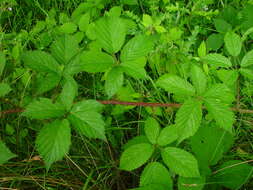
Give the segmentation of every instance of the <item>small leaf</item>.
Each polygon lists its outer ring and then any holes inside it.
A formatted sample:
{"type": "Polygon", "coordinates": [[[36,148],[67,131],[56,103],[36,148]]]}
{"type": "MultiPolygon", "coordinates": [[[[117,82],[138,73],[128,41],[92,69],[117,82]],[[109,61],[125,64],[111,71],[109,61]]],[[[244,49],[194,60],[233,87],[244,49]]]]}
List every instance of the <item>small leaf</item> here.
{"type": "Polygon", "coordinates": [[[220,67],[224,68],[228,68],[232,66],[232,65],[229,59],[225,57],[220,54],[214,53],[210,54],[209,54],[203,58],[204,61],[212,67],[216,68],[220,67]]]}
{"type": "Polygon", "coordinates": [[[162,129],[159,136],[157,140],[157,144],[161,146],[165,146],[175,141],[178,137],[178,135],[176,127],[173,124],[172,126],[168,126],[162,129]]]}
{"type": "Polygon", "coordinates": [[[16,157],[16,155],[12,153],[0,139],[0,165],[4,164],[5,163],[12,158],[16,157]]]}
{"type": "Polygon", "coordinates": [[[146,135],[149,140],[152,144],[156,144],[156,142],[160,132],[160,126],[159,124],[154,118],[150,117],[145,121],[145,129],[144,127],[145,133],[146,135]]]}
{"type": "Polygon", "coordinates": [[[136,59],[147,56],[147,55],[153,48],[153,41],[150,37],[142,35],[138,35],[131,39],[124,47],[122,51],[120,56],[120,60],[123,62],[127,62],[136,60],[136,59]]]}
{"type": "Polygon", "coordinates": [[[145,79],[147,75],[146,72],[145,67],[144,69],[146,62],[146,58],[144,57],[139,57],[141,58],[132,61],[124,62],[120,65],[125,73],[130,76],[136,79],[145,79]]]}
{"type": "Polygon", "coordinates": [[[124,23],[121,18],[117,17],[103,17],[96,22],[95,31],[96,37],[98,41],[101,45],[103,49],[109,53],[115,53],[119,51],[124,43],[126,34],[126,27],[124,23]]]}
{"type": "Polygon", "coordinates": [[[90,19],[90,14],[88,13],[84,14],[83,14],[80,19],[78,24],[79,26],[80,31],[86,32],[86,31],[88,28],[89,23],[90,19]]]}
{"type": "Polygon", "coordinates": [[[153,145],[145,143],[140,143],[142,144],[138,144],[131,146],[122,153],[120,160],[120,169],[130,171],[140,167],[141,166],[146,163],[153,153],[154,151],[153,145]]]}
{"type": "Polygon", "coordinates": [[[49,54],[45,52],[37,50],[33,51],[30,51],[26,52],[22,55],[22,59],[25,65],[26,66],[36,71],[41,72],[52,72],[57,73],[59,74],[61,70],[60,71],[60,67],[56,60],[49,54]]]}
{"type": "Polygon", "coordinates": [[[11,91],[11,86],[10,88],[9,84],[5,83],[0,83],[0,97],[4,97],[6,95],[11,91]]]}
{"type": "Polygon", "coordinates": [[[240,67],[239,71],[243,76],[251,80],[253,80],[253,71],[251,69],[241,68],[240,67]]]}
{"type": "Polygon", "coordinates": [[[198,165],[197,161],[192,154],[181,149],[173,147],[168,147],[162,150],[162,158],[165,163],[174,173],[178,174],[183,177],[198,177],[200,176],[198,168],[198,165]]]}
{"type": "Polygon", "coordinates": [[[56,120],[51,123],[47,124],[43,127],[39,133],[38,137],[36,139],[36,146],[39,153],[42,157],[45,162],[47,170],[48,170],[53,162],[60,160],[64,157],[64,155],[68,153],[71,142],[71,131],[69,126],[69,122],[65,119],[63,120],[56,120]]]}
{"type": "Polygon", "coordinates": [[[108,73],[106,77],[105,84],[105,88],[106,94],[110,97],[111,97],[116,94],[118,90],[122,87],[123,83],[123,73],[121,68],[119,67],[113,67],[108,73]]]}
{"type": "Polygon", "coordinates": [[[205,177],[195,178],[188,178],[182,177],[180,176],[178,180],[178,190],[202,190],[204,188],[205,184],[205,177]]]}
{"type": "Polygon", "coordinates": [[[183,79],[175,75],[168,74],[164,74],[166,75],[161,76],[156,83],[159,87],[161,87],[167,91],[171,93],[173,93],[179,95],[192,96],[195,94],[195,90],[194,88],[190,83],[183,79]]]}
{"type": "Polygon", "coordinates": [[[202,117],[202,102],[192,99],[188,99],[190,100],[186,100],[182,106],[179,109],[176,114],[175,127],[177,128],[179,139],[178,137],[178,142],[180,142],[189,137],[194,135],[197,131],[201,123],[202,117]]]}
{"type": "Polygon", "coordinates": [[[245,56],[243,58],[241,62],[241,67],[247,67],[251,65],[253,65],[253,50],[252,50],[248,52],[247,52],[245,56]]]}
{"type": "Polygon", "coordinates": [[[46,98],[41,98],[38,100],[34,101],[28,105],[22,115],[33,119],[44,119],[55,118],[63,116],[65,113],[64,107],[62,105],[58,104],[53,104],[51,100],[46,98]]]}
{"type": "Polygon", "coordinates": [[[0,76],[1,76],[5,67],[6,61],[5,54],[2,52],[0,52],[0,76]]]}
{"type": "Polygon", "coordinates": [[[225,46],[228,51],[230,55],[234,56],[238,56],[240,54],[242,46],[242,42],[240,36],[233,32],[227,32],[224,38],[225,46]]]}
{"type": "Polygon", "coordinates": [[[109,55],[105,53],[96,51],[86,51],[88,52],[84,52],[81,56],[81,59],[83,63],[82,64],[82,69],[87,72],[95,73],[96,72],[103,72],[109,69],[114,63],[114,59],[109,55]]]}
{"type": "Polygon", "coordinates": [[[252,178],[253,172],[253,167],[250,165],[242,161],[236,160],[232,160],[225,162],[219,169],[218,167],[218,172],[213,176],[211,180],[224,186],[227,188],[234,190],[240,189],[247,181],[252,178]]]}
{"type": "Polygon", "coordinates": [[[203,40],[198,49],[198,55],[199,57],[203,57],[206,56],[206,45],[204,41],[203,40]]]}
{"type": "Polygon", "coordinates": [[[153,184],[162,185],[167,189],[165,190],[172,190],[172,187],[173,183],[169,172],[161,163],[157,162],[151,162],[145,167],[141,175],[140,180],[140,186],[143,187],[148,186],[153,184]]]}
{"type": "Polygon", "coordinates": [[[67,34],[71,34],[75,32],[76,32],[77,28],[76,24],[75,24],[71,22],[66,22],[68,23],[64,23],[61,27],[60,25],[60,31],[63,33],[67,34]]]}
{"type": "Polygon", "coordinates": [[[197,93],[200,95],[204,93],[206,89],[207,83],[207,78],[205,74],[202,70],[202,69],[195,65],[192,65],[191,70],[191,79],[193,84],[195,88],[197,93]]]}

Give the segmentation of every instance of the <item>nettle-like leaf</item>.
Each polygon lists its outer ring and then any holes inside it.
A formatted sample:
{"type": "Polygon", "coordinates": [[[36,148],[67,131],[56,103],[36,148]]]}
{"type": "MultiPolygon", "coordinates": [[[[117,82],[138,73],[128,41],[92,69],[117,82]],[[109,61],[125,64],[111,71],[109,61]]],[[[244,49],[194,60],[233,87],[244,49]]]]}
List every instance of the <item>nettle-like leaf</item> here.
{"type": "Polygon", "coordinates": [[[173,183],[169,172],[166,167],[164,167],[161,163],[157,162],[151,162],[145,167],[141,175],[140,180],[140,187],[143,187],[148,186],[154,184],[163,185],[163,187],[167,190],[172,190],[173,183]]]}
{"type": "Polygon", "coordinates": [[[174,125],[169,125],[171,126],[168,126],[162,129],[159,135],[157,140],[157,144],[161,146],[165,146],[173,142],[178,138],[178,134],[177,129],[174,125]]]}
{"type": "Polygon", "coordinates": [[[159,124],[154,118],[150,117],[145,121],[145,128],[144,126],[145,133],[147,137],[152,144],[156,144],[158,136],[159,136],[160,130],[160,126],[159,124]]]}
{"type": "Polygon", "coordinates": [[[197,94],[201,95],[202,94],[205,92],[207,84],[207,78],[205,74],[200,67],[196,66],[197,65],[192,65],[191,70],[191,79],[194,86],[196,90],[197,94]]]}
{"type": "Polygon", "coordinates": [[[178,180],[178,190],[202,190],[204,188],[205,184],[205,177],[202,177],[202,176],[198,178],[188,178],[182,177],[180,176],[178,180]]]}
{"type": "Polygon", "coordinates": [[[120,158],[120,169],[130,171],[138,168],[147,162],[148,160],[152,155],[154,151],[154,147],[150,144],[146,143],[141,143],[139,144],[133,145],[126,149],[122,154],[120,158]]]}
{"type": "Polygon", "coordinates": [[[34,50],[36,51],[30,51],[26,52],[22,55],[22,59],[25,65],[26,66],[36,71],[41,72],[53,72],[59,74],[61,73],[60,65],[57,62],[51,55],[45,52],[38,50],[34,50]]]}
{"type": "Polygon", "coordinates": [[[58,85],[62,77],[60,75],[53,73],[38,73],[36,76],[36,90],[37,94],[42,94],[46,92],[51,90],[58,85]]]}
{"type": "Polygon", "coordinates": [[[83,66],[83,64],[85,64],[81,57],[82,57],[82,54],[79,54],[74,57],[70,61],[67,65],[65,65],[63,73],[64,76],[73,76],[73,75],[78,73],[84,71],[83,66]]]}
{"type": "Polygon", "coordinates": [[[253,65],[253,50],[252,50],[248,52],[247,52],[245,56],[243,58],[240,64],[242,68],[243,67],[247,67],[253,65]]]}
{"type": "Polygon", "coordinates": [[[234,56],[238,56],[240,54],[242,46],[242,41],[240,37],[240,36],[235,33],[231,31],[230,31],[228,32],[227,32],[224,38],[225,46],[228,51],[230,55],[234,56]]]}
{"type": "Polygon", "coordinates": [[[63,116],[65,113],[65,111],[64,106],[58,103],[53,104],[51,100],[52,99],[43,98],[39,98],[41,99],[32,102],[28,105],[22,115],[33,119],[44,119],[55,118],[63,116]]]}
{"type": "Polygon", "coordinates": [[[85,135],[86,137],[93,138],[98,138],[104,140],[106,140],[105,133],[105,124],[102,118],[102,116],[99,112],[101,111],[101,106],[99,102],[89,100],[89,101],[85,100],[80,102],[79,102],[74,105],[71,110],[68,119],[71,123],[77,132],[81,135],[85,135]]]}
{"type": "Polygon", "coordinates": [[[60,37],[56,39],[56,40],[51,46],[51,52],[53,57],[60,63],[65,65],[68,64],[71,59],[79,52],[79,48],[78,43],[75,37],[71,35],[64,35],[60,37]]]}
{"type": "Polygon", "coordinates": [[[212,67],[215,68],[221,67],[224,68],[228,68],[232,66],[232,64],[230,60],[226,57],[220,54],[214,53],[210,53],[212,54],[209,54],[204,57],[203,56],[203,61],[204,61],[212,67]]]}
{"type": "Polygon", "coordinates": [[[43,127],[39,133],[38,137],[36,139],[36,147],[39,153],[42,157],[45,162],[47,170],[48,170],[53,162],[60,160],[64,157],[64,155],[68,153],[71,142],[71,129],[70,129],[68,120],[64,119],[65,120],[56,120],[51,123],[47,124],[43,127]]]}
{"type": "Polygon", "coordinates": [[[120,57],[121,62],[130,62],[135,60],[139,58],[147,56],[147,55],[153,48],[153,43],[154,45],[152,38],[148,37],[150,36],[140,35],[138,35],[134,37],[123,47],[120,57]]]}
{"type": "Polygon", "coordinates": [[[141,136],[136,136],[133,138],[129,140],[128,141],[127,143],[123,145],[123,150],[125,150],[129,148],[131,146],[138,144],[145,143],[149,144],[150,143],[147,137],[143,135],[139,135],[141,136]]]}
{"type": "Polygon", "coordinates": [[[117,17],[104,17],[100,19],[95,23],[95,32],[97,41],[98,41],[103,49],[109,53],[115,53],[119,51],[123,45],[125,40],[126,32],[126,27],[124,23],[121,18],[117,17]]]}
{"type": "Polygon", "coordinates": [[[122,68],[118,67],[114,67],[107,73],[105,81],[105,88],[106,94],[110,97],[111,97],[116,94],[121,87],[122,87],[123,83],[124,76],[123,73],[122,68]]]}
{"type": "MultiPolygon", "coordinates": [[[[217,75],[220,80],[229,87],[230,87],[234,85],[235,85],[236,82],[238,78],[239,74],[238,75],[238,70],[232,70],[221,69],[217,70],[217,75]]],[[[210,90],[213,88],[209,89],[210,90]]]]}
{"type": "Polygon", "coordinates": [[[247,78],[251,80],[253,80],[253,70],[251,69],[244,68],[240,68],[239,70],[240,74],[247,78]]]}
{"type": "Polygon", "coordinates": [[[253,167],[250,165],[242,161],[236,160],[231,160],[226,162],[218,168],[218,172],[213,176],[212,177],[211,181],[213,181],[216,183],[218,183],[227,188],[234,190],[240,189],[248,180],[252,178],[253,172],[253,167]]]}
{"type": "Polygon", "coordinates": [[[156,83],[158,86],[162,88],[171,93],[178,94],[176,95],[192,96],[195,94],[195,90],[193,86],[188,82],[186,80],[179,77],[175,75],[168,74],[164,74],[166,75],[161,76],[156,83]]]}
{"type": "Polygon", "coordinates": [[[198,163],[194,156],[190,153],[178,148],[172,147],[168,147],[162,150],[162,158],[165,164],[175,173],[183,177],[198,177],[200,176],[198,167],[198,163]]]}
{"type": "Polygon", "coordinates": [[[197,158],[199,162],[202,165],[207,165],[209,166],[217,164],[218,162],[222,157],[225,152],[227,152],[233,143],[233,138],[231,134],[226,131],[215,125],[206,125],[201,127],[193,137],[192,137],[190,142],[192,150],[197,158]]]}
{"type": "Polygon", "coordinates": [[[6,95],[11,91],[11,86],[10,88],[9,84],[5,83],[0,83],[0,97],[4,97],[6,95]]]}
{"type": "Polygon", "coordinates": [[[12,158],[16,157],[16,155],[12,153],[4,143],[0,140],[0,165],[5,163],[12,158]]]}
{"type": "Polygon", "coordinates": [[[175,126],[177,129],[178,134],[179,138],[178,137],[178,142],[180,142],[189,137],[194,135],[197,131],[201,123],[202,117],[202,102],[199,101],[194,99],[189,99],[188,101],[187,99],[177,112],[176,115],[175,126]]]}
{"type": "Polygon", "coordinates": [[[146,64],[146,59],[145,57],[141,57],[137,59],[136,60],[128,61],[121,63],[120,66],[126,74],[136,79],[145,79],[147,75],[146,72],[145,68],[144,68],[146,64]]]}
{"type": "Polygon", "coordinates": [[[83,52],[81,56],[81,59],[83,63],[82,65],[82,69],[85,71],[93,73],[98,72],[104,72],[109,69],[109,68],[113,66],[114,62],[114,61],[113,57],[105,53],[97,51],[85,51],[87,52],[83,52]]]}

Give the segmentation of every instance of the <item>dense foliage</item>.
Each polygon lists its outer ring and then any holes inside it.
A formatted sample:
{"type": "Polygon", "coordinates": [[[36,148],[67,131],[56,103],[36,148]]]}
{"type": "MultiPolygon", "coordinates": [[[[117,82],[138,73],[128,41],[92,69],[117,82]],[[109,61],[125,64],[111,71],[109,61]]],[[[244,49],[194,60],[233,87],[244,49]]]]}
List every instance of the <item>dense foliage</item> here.
{"type": "Polygon", "coordinates": [[[51,0],[47,1],[39,0],[0,0],[0,181],[0,189],[79,189],[122,190],[126,189],[139,190],[192,190],[253,189],[252,179],[253,175],[253,142],[253,12],[253,1],[205,0],[176,1],[172,0],[51,0]]]}

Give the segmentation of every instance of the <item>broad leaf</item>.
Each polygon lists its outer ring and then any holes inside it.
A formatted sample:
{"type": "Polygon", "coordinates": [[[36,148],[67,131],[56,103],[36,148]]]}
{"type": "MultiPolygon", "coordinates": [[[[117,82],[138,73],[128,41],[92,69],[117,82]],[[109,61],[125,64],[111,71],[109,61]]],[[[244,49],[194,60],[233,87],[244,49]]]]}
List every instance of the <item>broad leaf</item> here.
{"type": "Polygon", "coordinates": [[[156,83],[159,87],[161,87],[167,91],[174,94],[179,95],[191,96],[195,94],[195,90],[194,88],[190,83],[183,79],[175,75],[168,74],[164,74],[166,75],[161,76],[156,83]]]}
{"type": "Polygon", "coordinates": [[[173,147],[166,147],[162,152],[162,158],[166,165],[175,173],[183,177],[198,177],[200,176],[198,167],[198,163],[197,161],[192,154],[181,149],[173,147]]]}
{"type": "Polygon", "coordinates": [[[224,39],[223,40],[223,35],[221,34],[214,33],[212,34],[208,37],[206,41],[208,51],[209,50],[217,50],[222,46],[224,39]]]}
{"type": "Polygon", "coordinates": [[[229,149],[233,143],[233,138],[231,134],[220,128],[214,125],[206,125],[201,127],[195,135],[191,138],[191,142],[190,142],[192,150],[196,156],[198,160],[201,165],[207,165],[209,166],[217,164],[218,162],[222,157],[225,152],[229,150],[229,149]]]}
{"type": "Polygon", "coordinates": [[[5,163],[12,158],[16,157],[16,155],[12,153],[0,139],[0,165],[5,163]]]}
{"type": "Polygon", "coordinates": [[[140,177],[140,186],[143,187],[148,186],[154,184],[163,185],[166,189],[167,190],[172,190],[173,183],[169,172],[161,163],[157,162],[152,162],[145,167],[140,177]]]}
{"type": "Polygon", "coordinates": [[[152,144],[156,144],[158,136],[159,136],[160,130],[160,126],[159,124],[154,118],[150,117],[145,121],[145,129],[144,127],[145,133],[146,135],[149,140],[152,144]]]}
{"type": "Polygon", "coordinates": [[[60,37],[52,44],[51,49],[52,54],[55,58],[60,64],[68,64],[69,62],[79,51],[78,43],[74,36],[68,35],[62,35],[64,36],[60,37]]]}
{"type": "Polygon", "coordinates": [[[36,71],[41,72],[48,72],[61,73],[60,65],[57,62],[51,55],[45,52],[37,50],[33,51],[30,51],[26,52],[22,55],[22,59],[25,65],[26,66],[36,71]]]}
{"type": "Polygon", "coordinates": [[[39,98],[41,99],[32,102],[28,105],[22,115],[33,119],[44,119],[55,118],[63,116],[65,114],[65,110],[63,106],[59,104],[53,104],[51,100],[46,98],[39,98]]]}
{"type": "Polygon", "coordinates": [[[122,69],[119,67],[114,67],[107,73],[105,83],[105,88],[106,94],[110,97],[111,97],[116,94],[118,90],[122,87],[123,83],[124,76],[123,75],[122,69]]]}
{"type": "Polygon", "coordinates": [[[227,58],[220,54],[214,53],[210,54],[209,54],[204,57],[203,60],[212,67],[216,68],[220,67],[224,68],[228,68],[232,66],[232,65],[231,61],[227,58]]]}
{"type": "Polygon", "coordinates": [[[95,102],[91,101],[83,101],[76,103],[71,110],[70,114],[68,118],[71,123],[75,129],[80,135],[84,135],[90,138],[98,138],[104,140],[106,139],[105,134],[105,124],[102,118],[102,116],[100,113],[96,112],[101,109],[95,102]],[[92,107],[95,106],[94,108],[92,107]]]}
{"type": "Polygon", "coordinates": [[[240,68],[239,71],[243,76],[251,80],[253,80],[253,70],[252,69],[240,68]]]}
{"type": "Polygon", "coordinates": [[[42,157],[45,162],[47,170],[48,170],[53,162],[60,160],[64,157],[64,155],[68,153],[71,142],[71,130],[69,126],[69,122],[65,119],[63,120],[56,120],[51,123],[47,124],[43,127],[39,133],[38,137],[36,139],[36,147],[39,153],[42,157]]]}
{"type": "Polygon", "coordinates": [[[204,102],[209,114],[213,117],[216,122],[217,122],[218,126],[224,129],[229,132],[232,132],[232,128],[235,118],[234,119],[234,114],[230,108],[219,99],[211,98],[206,98],[204,102]]]}
{"type": "Polygon", "coordinates": [[[178,180],[178,190],[202,190],[204,188],[205,184],[205,177],[195,178],[188,178],[182,177],[180,176],[178,180]]]}
{"type": "Polygon", "coordinates": [[[90,18],[90,14],[88,13],[84,14],[80,17],[80,19],[78,23],[80,31],[86,32],[87,29],[89,24],[90,18]]]}
{"type": "Polygon", "coordinates": [[[253,172],[253,167],[250,165],[242,161],[236,160],[232,160],[224,163],[218,170],[216,174],[212,177],[212,181],[213,181],[216,183],[218,183],[226,187],[227,188],[234,190],[240,189],[243,185],[244,184],[252,178],[253,172]]]}
{"type": "Polygon", "coordinates": [[[85,63],[86,62],[81,59],[82,55],[81,57],[82,54],[79,54],[72,59],[70,61],[64,68],[63,75],[66,76],[73,76],[73,75],[78,73],[84,71],[83,66],[85,63]]]}
{"type": "Polygon", "coordinates": [[[68,23],[65,23],[59,27],[60,31],[65,34],[70,34],[74,33],[77,29],[77,27],[75,23],[71,22],[66,22],[68,23]]]}
{"type": "Polygon", "coordinates": [[[224,33],[225,33],[231,30],[232,28],[232,26],[224,20],[222,19],[214,19],[214,24],[217,31],[217,32],[224,33]]]}
{"type": "Polygon", "coordinates": [[[2,97],[6,95],[11,91],[11,86],[10,88],[9,84],[5,83],[0,83],[0,97],[2,97]]]}
{"type": "Polygon", "coordinates": [[[178,137],[178,142],[180,142],[189,137],[194,135],[197,131],[201,123],[202,117],[202,102],[193,99],[189,99],[183,104],[177,112],[176,115],[175,126],[177,129],[178,134],[179,138],[178,137]]]}
{"type": "Polygon", "coordinates": [[[242,66],[240,67],[247,67],[251,65],[253,65],[253,50],[252,50],[248,52],[247,52],[245,56],[243,58],[240,65],[242,66]]]}
{"type": "Polygon", "coordinates": [[[119,51],[124,43],[125,39],[126,31],[126,27],[124,23],[121,18],[117,17],[103,17],[96,22],[95,26],[95,30],[96,38],[101,45],[103,49],[109,53],[115,53],[119,51]]]}
{"type": "Polygon", "coordinates": [[[141,57],[137,59],[136,60],[124,62],[120,65],[125,73],[130,76],[136,79],[145,79],[147,75],[146,72],[145,68],[144,68],[146,63],[146,59],[145,57],[141,57]]]}
{"type": "Polygon", "coordinates": [[[84,52],[81,56],[81,59],[83,63],[82,64],[82,69],[85,71],[93,73],[98,72],[103,72],[109,69],[114,63],[114,59],[109,55],[105,53],[97,51],[86,51],[88,52],[84,52]]]}
{"type": "Polygon", "coordinates": [[[120,59],[122,62],[126,62],[133,61],[141,57],[143,57],[147,55],[153,48],[153,40],[149,36],[139,35],[131,39],[124,47],[121,53],[120,59]]]}
{"type": "Polygon", "coordinates": [[[61,79],[61,76],[55,73],[46,73],[44,74],[45,73],[37,75],[36,82],[36,90],[37,94],[42,94],[52,89],[58,85],[61,79]]]}
{"type": "Polygon", "coordinates": [[[205,74],[202,70],[202,69],[195,65],[192,65],[191,72],[191,79],[194,86],[196,90],[197,94],[201,95],[202,94],[205,92],[207,84],[207,78],[205,74]]]}
{"type": "Polygon", "coordinates": [[[149,144],[149,141],[147,137],[143,135],[139,135],[141,136],[136,136],[133,138],[129,140],[128,141],[127,143],[123,145],[123,150],[125,150],[129,148],[131,146],[138,144],[145,143],[149,144]]]}
{"type": "Polygon", "coordinates": [[[238,56],[240,54],[242,46],[242,42],[240,36],[236,34],[235,33],[230,31],[231,32],[227,32],[224,38],[225,46],[228,51],[230,55],[234,56],[238,56]]]}
{"type": "MultiPolygon", "coordinates": [[[[220,80],[229,87],[231,87],[235,85],[239,75],[238,76],[238,71],[236,70],[231,70],[221,69],[217,71],[217,74],[220,80]]],[[[209,89],[209,90],[213,90],[211,89],[213,88],[209,89]]],[[[224,94],[223,95],[225,98],[224,94]]],[[[227,95],[226,98],[227,100],[227,95]]],[[[221,88],[223,88],[222,86],[221,88]]]]}
{"type": "Polygon", "coordinates": [[[159,135],[157,140],[157,144],[161,146],[165,146],[173,142],[178,138],[178,134],[177,129],[174,125],[169,125],[171,126],[168,126],[162,129],[159,135]]]}
{"type": "Polygon", "coordinates": [[[153,153],[154,151],[154,147],[150,144],[144,143],[140,143],[142,144],[138,144],[131,146],[122,153],[120,160],[120,169],[130,171],[140,167],[141,166],[146,163],[153,153]]]}

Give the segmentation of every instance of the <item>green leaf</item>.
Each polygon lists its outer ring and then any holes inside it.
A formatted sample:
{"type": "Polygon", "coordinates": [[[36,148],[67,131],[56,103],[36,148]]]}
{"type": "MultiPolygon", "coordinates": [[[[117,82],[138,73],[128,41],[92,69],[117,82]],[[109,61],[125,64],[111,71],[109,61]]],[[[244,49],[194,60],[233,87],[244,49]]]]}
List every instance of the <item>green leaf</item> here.
{"type": "Polygon", "coordinates": [[[68,119],[71,123],[75,129],[80,135],[84,135],[89,138],[98,138],[104,140],[106,140],[105,133],[105,124],[100,113],[97,112],[101,110],[101,106],[97,103],[93,101],[82,101],[77,103],[73,106],[73,107],[68,118],[68,119]]]}
{"type": "Polygon", "coordinates": [[[78,43],[74,36],[70,35],[64,35],[60,37],[51,45],[51,49],[52,55],[58,62],[58,63],[63,64],[65,65],[69,63],[70,59],[71,61],[75,55],[79,52],[79,48],[78,43]]]}
{"type": "Polygon", "coordinates": [[[149,140],[152,144],[156,144],[158,136],[159,136],[160,130],[160,126],[159,124],[154,118],[150,117],[145,121],[145,129],[144,127],[145,133],[146,135],[149,140]]]}
{"type": "Polygon", "coordinates": [[[60,160],[64,157],[64,155],[68,153],[71,142],[71,130],[69,126],[69,122],[65,119],[63,120],[56,120],[51,123],[47,124],[43,127],[39,133],[38,137],[36,139],[36,147],[39,153],[42,157],[45,162],[47,170],[49,169],[53,162],[60,160]]]}
{"type": "Polygon", "coordinates": [[[179,109],[176,114],[175,127],[177,128],[179,139],[178,137],[178,142],[180,142],[189,137],[194,135],[197,131],[201,123],[202,117],[202,102],[192,99],[188,99],[190,100],[186,100],[182,106],[179,109]]]}
{"type": "Polygon", "coordinates": [[[206,41],[207,49],[210,50],[218,50],[222,45],[224,41],[223,36],[222,34],[218,34],[214,33],[212,34],[208,37],[206,41]]]}
{"type": "Polygon", "coordinates": [[[72,59],[70,61],[64,68],[63,75],[66,76],[72,76],[78,73],[83,71],[84,70],[83,68],[83,64],[84,66],[85,62],[81,60],[82,54],[79,54],[72,59]]]}
{"type": "Polygon", "coordinates": [[[240,68],[239,71],[243,76],[251,80],[253,80],[253,70],[250,69],[240,68]]]}
{"type": "Polygon", "coordinates": [[[81,16],[79,21],[78,24],[80,31],[86,32],[86,31],[88,28],[89,23],[90,19],[90,15],[91,14],[87,13],[85,14],[84,14],[81,16]]]}
{"type": "MultiPolygon", "coordinates": [[[[217,71],[217,74],[220,80],[229,87],[233,86],[233,84],[234,86],[237,80],[239,75],[238,76],[238,71],[236,70],[231,70],[221,69],[217,71]]],[[[234,98],[231,99],[234,100],[234,98]]]]}
{"type": "Polygon", "coordinates": [[[206,46],[206,45],[204,41],[202,41],[202,42],[198,48],[198,55],[199,57],[203,57],[206,56],[206,51],[207,53],[206,46]]]}
{"type": "MultiPolygon", "coordinates": [[[[129,190],[167,190],[166,186],[159,184],[151,184],[149,185],[137,188],[131,189],[129,190]]],[[[170,190],[169,188],[168,190],[170,190]]]]}
{"type": "Polygon", "coordinates": [[[247,67],[251,65],[253,65],[253,50],[252,50],[248,52],[247,52],[245,56],[243,58],[240,65],[242,66],[240,67],[247,67]]]}
{"type": "Polygon", "coordinates": [[[70,108],[71,109],[74,99],[76,96],[78,92],[78,86],[76,82],[73,78],[68,78],[65,83],[63,87],[62,91],[59,98],[60,98],[61,102],[69,112],[70,108]]]}
{"type": "Polygon", "coordinates": [[[123,62],[126,62],[133,61],[141,57],[145,57],[153,48],[153,40],[149,36],[139,35],[131,39],[124,47],[122,51],[120,56],[120,60],[123,62]]]}
{"type": "Polygon", "coordinates": [[[148,160],[152,155],[154,151],[154,147],[150,144],[144,143],[140,143],[142,144],[138,144],[131,146],[123,152],[120,158],[120,169],[130,171],[140,167],[141,166],[147,162],[148,160]]]}
{"type": "Polygon", "coordinates": [[[129,140],[128,141],[127,143],[123,145],[123,150],[125,150],[129,148],[131,146],[138,144],[145,143],[149,144],[149,141],[147,137],[143,135],[139,135],[141,136],[136,136],[133,138],[129,140]]]}
{"type": "Polygon", "coordinates": [[[81,56],[81,59],[83,63],[82,65],[82,69],[87,72],[95,73],[96,72],[103,72],[107,70],[111,67],[112,67],[114,63],[114,58],[109,55],[105,53],[97,51],[86,51],[88,52],[84,52],[81,56]]]}
{"type": "Polygon", "coordinates": [[[0,139],[0,165],[5,163],[12,158],[16,157],[16,155],[12,153],[0,139]]]}
{"type": "Polygon", "coordinates": [[[108,52],[109,53],[115,53],[119,51],[124,43],[126,34],[126,27],[124,23],[121,18],[117,17],[103,17],[96,22],[95,27],[96,38],[104,50],[108,52]]]}
{"type": "Polygon", "coordinates": [[[45,52],[37,50],[33,51],[30,51],[26,52],[22,55],[22,59],[25,65],[26,66],[36,71],[41,72],[52,72],[60,74],[59,73],[61,72],[60,67],[56,60],[49,54],[45,52]]]}
{"type": "Polygon", "coordinates": [[[178,137],[178,135],[176,127],[173,125],[169,126],[168,126],[162,129],[159,135],[157,140],[157,144],[160,146],[165,146],[175,141],[178,137]]]}
{"type": "Polygon", "coordinates": [[[177,95],[193,96],[195,94],[195,90],[193,86],[190,83],[183,79],[175,75],[168,74],[164,74],[166,75],[161,76],[156,83],[158,86],[162,88],[171,93],[173,93],[177,95]]]}
{"type": "Polygon", "coordinates": [[[232,135],[219,127],[215,125],[205,125],[201,127],[200,127],[197,133],[192,137],[190,142],[192,150],[196,156],[196,157],[201,165],[205,165],[209,166],[216,165],[221,158],[222,158],[224,153],[229,150],[229,149],[233,143],[233,139],[232,135]],[[212,134],[210,135],[207,134],[212,134]]]}
{"type": "Polygon", "coordinates": [[[195,178],[188,178],[182,177],[180,176],[178,180],[178,190],[202,190],[204,188],[205,184],[205,177],[195,178]]]}
{"type": "Polygon", "coordinates": [[[106,94],[110,97],[111,97],[117,93],[120,88],[121,88],[123,84],[123,80],[124,78],[122,69],[119,67],[114,67],[107,73],[105,83],[105,88],[106,94]]]}
{"type": "Polygon", "coordinates": [[[232,65],[229,59],[225,57],[220,54],[214,53],[210,53],[212,54],[209,54],[203,58],[204,61],[212,67],[216,68],[220,67],[224,68],[228,68],[232,66],[232,65]]]}
{"type": "Polygon", "coordinates": [[[0,77],[2,74],[6,64],[6,60],[5,55],[3,52],[0,52],[0,77]]]}
{"type": "Polygon", "coordinates": [[[230,189],[234,190],[241,189],[241,187],[251,179],[253,174],[253,167],[250,165],[242,161],[236,160],[232,160],[225,162],[219,169],[218,167],[217,173],[212,177],[212,181],[213,181],[216,183],[218,183],[230,189]]]}
{"type": "Polygon", "coordinates": [[[144,69],[146,62],[146,58],[144,57],[142,57],[132,61],[124,62],[121,64],[120,65],[125,73],[130,76],[136,79],[145,79],[147,75],[146,72],[145,67],[144,69]]]}
{"type": "Polygon", "coordinates": [[[32,102],[28,105],[22,115],[33,119],[44,119],[55,118],[63,116],[65,113],[64,107],[62,105],[58,104],[53,104],[51,100],[52,99],[43,98],[39,98],[41,99],[32,102]]]}
{"type": "Polygon", "coordinates": [[[217,32],[224,33],[225,33],[231,30],[232,28],[232,26],[224,20],[222,19],[214,19],[214,24],[217,31],[217,32]]]}
{"type": "Polygon", "coordinates": [[[140,186],[143,187],[148,186],[154,184],[163,185],[166,189],[167,190],[172,190],[173,183],[169,172],[161,163],[157,162],[151,162],[153,163],[149,163],[144,169],[140,177],[140,186]]]}
{"type": "Polygon", "coordinates": [[[45,73],[44,75],[44,73],[40,75],[37,75],[36,82],[36,90],[37,94],[42,94],[52,89],[58,85],[61,79],[61,76],[55,73],[45,73]]]}
{"type": "Polygon", "coordinates": [[[197,94],[201,95],[202,94],[205,92],[207,84],[207,78],[205,74],[202,70],[202,69],[195,65],[192,65],[191,70],[191,79],[194,86],[196,90],[197,94]]]}
{"type": "Polygon", "coordinates": [[[242,42],[240,36],[235,33],[230,31],[231,32],[227,32],[224,38],[225,46],[228,51],[230,55],[234,56],[238,56],[240,54],[242,46],[242,42]]]}
{"type": "Polygon", "coordinates": [[[162,150],[162,158],[166,165],[175,173],[183,177],[198,177],[200,176],[198,168],[198,163],[197,161],[192,154],[181,149],[173,147],[168,147],[162,150]]]}
{"type": "Polygon", "coordinates": [[[10,88],[9,84],[5,83],[0,83],[0,97],[4,97],[6,95],[11,91],[11,86],[10,88]]]}
{"type": "Polygon", "coordinates": [[[67,34],[71,34],[75,32],[76,32],[77,28],[76,24],[75,24],[71,22],[66,22],[68,23],[64,23],[64,24],[60,26],[60,31],[63,33],[67,34]]]}
{"type": "Polygon", "coordinates": [[[235,118],[234,119],[234,114],[230,108],[219,99],[211,98],[206,98],[204,101],[204,103],[208,111],[208,112],[214,119],[217,123],[219,127],[220,127],[231,133],[232,132],[232,128],[235,118]]]}

